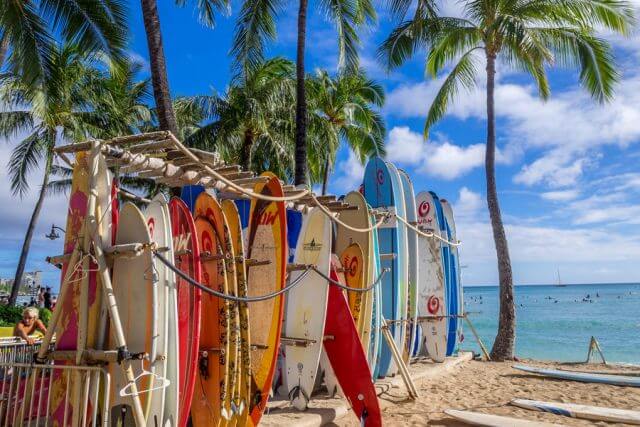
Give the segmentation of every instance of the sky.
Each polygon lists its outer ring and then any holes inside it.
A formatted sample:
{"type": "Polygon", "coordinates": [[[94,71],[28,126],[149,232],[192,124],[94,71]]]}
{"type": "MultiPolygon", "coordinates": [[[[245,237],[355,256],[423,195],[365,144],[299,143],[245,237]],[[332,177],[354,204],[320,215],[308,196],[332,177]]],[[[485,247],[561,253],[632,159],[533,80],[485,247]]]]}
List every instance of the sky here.
{"type": "MultiPolygon", "coordinates": [[[[636,32],[627,38],[604,34],[614,47],[621,76],[613,102],[597,105],[579,85],[576,70],[550,68],[551,100],[541,102],[530,79],[499,62],[496,92],[497,133],[497,183],[516,285],[555,283],[558,270],[564,283],[640,282],[640,172],[640,37],[636,32]]],[[[361,32],[361,66],[386,89],[386,104],[381,111],[387,123],[386,158],[410,174],[416,191],[431,190],[453,203],[457,226],[464,285],[497,284],[496,258],[485,198],[484,160],[485,120],[485,86],[481,75],[474,92],[461,92],[444,119],[433,127],[428,141],[422,135],[426,112],[444,78],[424,77],[424,51],[401,67],[389,72],[377,61],[376,50],[395,24],[384,10],[379,10],[379,23],[361,32]]],[[[224,93],[231,77],[229,50],[240,2],[233,2],[231,17],[219,17],[215,30],[199,25],[193,1],[183,8],[175,7],[171,1],[158,2],[171,89],[173,96],[224,93]]],[[[23,238],[42,177],[37,170],[30,176],[31,192],[21,199],[11,194],[5,168],[0,168],[0,278],[13,277],[23,238]]],[[[46,283],[57,288],[60,274],[43,260],[45,256],[62,253],[62,239],[53,242],[44,237],[53,223],[65,227],[67,199],[59,196],[47,198],[32,243],[27,270],[41,269],[46,283]]],[[[321,67],[335,73],[337,65],[336,37],[333,25],[315,9],[318,1],[311,1],[306,60],[309,73],[321,67]]],[[[330,192],[340,195],[357,188],[362,179],[364,167],[342,146],[330,182],[330,192]]],[[[268,46],[267,56],[283,55],[295,59],[296,1],[281,13],[278,23],[278,40],[268,46]]],[[[129,15],[131,36],[128,53],[144,65],[144,74],[148,74],[148,54],[139,4],[132,2],[129,15]]],[[[6,163],[16,140],[0,142],[0,160],[6,163]]],[[[441,9],[449,15],[460,14],[458,2],[447,2],[441,9]]]]}

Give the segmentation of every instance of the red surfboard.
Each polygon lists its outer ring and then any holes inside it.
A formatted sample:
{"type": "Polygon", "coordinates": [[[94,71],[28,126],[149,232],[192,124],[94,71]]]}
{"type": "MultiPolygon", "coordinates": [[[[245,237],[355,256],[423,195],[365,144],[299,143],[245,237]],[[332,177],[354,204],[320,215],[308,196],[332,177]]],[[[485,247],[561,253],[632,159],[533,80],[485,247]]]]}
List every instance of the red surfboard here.
{"type": "MultiPolygon", "coordinates": [[[[176,275],[177,285],[179,351],[179,419],[178,426],[182,427],[186,426],[188,421],[192,402],[196,377],[200,331],[201,303],[201,291],[176,275]]],[[[172,198],[169,205],[175,262],[176,267],[193,279],[198,282],[202,282],[201,273],[200,252],[193,218],[190,211],[183,201],[177,198],[172,198]]]]}
{"type": "MultiPolygon", "coordinates": [[[[372,380],[372,376],[349,306],[347,299],[341,289],[335,286],[329,286],[329,293],[325,326],[325,337],[332,337],[324,340],[324,349],[340,386],[354,413],[365,426],[381,426],[381,415],[375,388],[372,380]]],[[[337,282],[344,283],[336,270],[336,265],[332,263],[331,274],[331,279],[337,282]]]]}

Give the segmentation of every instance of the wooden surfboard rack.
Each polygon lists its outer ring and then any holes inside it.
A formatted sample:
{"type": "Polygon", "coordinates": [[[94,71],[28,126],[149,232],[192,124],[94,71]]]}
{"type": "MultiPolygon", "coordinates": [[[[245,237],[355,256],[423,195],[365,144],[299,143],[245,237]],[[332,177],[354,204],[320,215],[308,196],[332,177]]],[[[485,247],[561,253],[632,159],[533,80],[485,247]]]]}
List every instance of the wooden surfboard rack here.
{"type": "Polygon", "coordinates": [[[318,341],[311,339],[302,338],[286,337],[282,336],[280,339],[281,345],[285,346],[306,347],[316,343],[318,341]]]}

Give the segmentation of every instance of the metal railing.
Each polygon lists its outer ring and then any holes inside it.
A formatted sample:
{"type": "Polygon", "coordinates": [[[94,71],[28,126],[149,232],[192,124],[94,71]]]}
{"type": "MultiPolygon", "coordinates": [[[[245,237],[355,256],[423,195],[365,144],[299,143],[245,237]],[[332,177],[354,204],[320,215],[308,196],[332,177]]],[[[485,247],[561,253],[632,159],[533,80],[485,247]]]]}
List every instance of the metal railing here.
{"type": "Polygon", "coordinates": [[[111,385],[110,377],[106,369],[96,366],[76,366],[66,362],[47,362],[43,364],[33,363],[34,355],[40,347],[40,342],[30,345],[21,340],[0,340],[0,426],[80,426],[108,426],[110,389],[111,385]]]}

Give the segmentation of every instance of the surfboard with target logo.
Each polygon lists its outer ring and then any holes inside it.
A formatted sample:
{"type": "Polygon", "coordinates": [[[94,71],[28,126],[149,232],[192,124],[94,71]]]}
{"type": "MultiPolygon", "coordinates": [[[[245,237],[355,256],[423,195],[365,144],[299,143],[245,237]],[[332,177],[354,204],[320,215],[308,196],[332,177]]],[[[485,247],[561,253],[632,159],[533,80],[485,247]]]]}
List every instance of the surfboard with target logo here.
{"type": "MultiPolygon", "coordinates": [[[[403,277],[399,246],[398,232],[398,221],[392,216],[377,229],[382,269],[389,268],[388,273],[382,278],[381,289],[382,314],[388,320],[402,319],[402,285],[403,277]]],[[[363,185],[363,193],[366,200],[373,209],[390,212],[392,214],[396,214],[396,199],[402,199],[402,194],[398,192],[397,186],[392,184],[391,173],[387,164],[382,158],[375,156],[368,161],[365,170],[363,185]]],[[[392,360],[391,352],[386,343],[381,344],[382,349],[379,359],[378,375],[383,376],[391,375],[398,371],[392,360]]],[[[394,323],[389,327],[398,348],[403,348],[402,329],[398,324],[394,323]]]]}
{"type": "MultiPolygon", "coordinates": [[[[418,243],[418,267],[420,280],[417,291],[418,316],[423,319],[420,323],[424,336],[424,344],[428,355],[436,362],[441,362],[445,359],[447,347],[447,335],[448,327],[446,315],[446,293],[444,271],[441,246],[441,241],[434,238],[419,238],[418,243]]],[[[417,216],[417,227],[424,232],[432,232],[439,236],[441,232],[433,193],[423,191],[416,196],[417,216]]]]}

